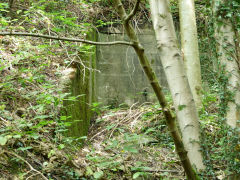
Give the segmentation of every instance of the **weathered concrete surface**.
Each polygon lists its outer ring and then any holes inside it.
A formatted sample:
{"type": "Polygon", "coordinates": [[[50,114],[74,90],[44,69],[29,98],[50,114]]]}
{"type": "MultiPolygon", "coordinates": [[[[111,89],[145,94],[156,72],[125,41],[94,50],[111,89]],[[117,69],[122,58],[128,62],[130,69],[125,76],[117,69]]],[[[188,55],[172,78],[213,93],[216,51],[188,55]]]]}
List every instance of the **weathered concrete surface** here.
{"type": "MultiPolygon", "coordinates": [[[[71,65],[71,67],[67,69],[63,72],[62,83],[64,87],[64,91],[69,94],[65,99],[63,103],[64,104],[63,115],[67,117],[66,122],[70,122],[72,124],[68,128],[66,135],[72,137],[78,138],[83,136],[87,136],[90,123],[90,120],[92,116],[91,106],[95,99],[94,95],[95,79],[95,71],[92,69],[95,69],[96,55],[96,47],[92,45],[90,52],[86,54],[80,54],[82,62],[81,63],[77,62],[71,65]]],[[[89,33],[87,39],[96,40],[96,33],[89,33]]],[[[80,138],[80,142],[82,141],[80,138]]]]}
{"type": "MultiPolygon", "coordinates": [[[[103,103],[107,105],[116,106],[120,104],[125,103],[128,105],[132,105],[133,103],[138,102],[142,103],[148,101],[156,101],[155,97],[148,81],[138,61],[137,55],[132,47],[128,47],[123,45],[119,45],[115,46],[97,46],[97,69],[101,71],[96,74],[96,92],[98,101],[103,103]]],[[[158,52],[155,38],[154,31],[150,29],[143,29],[139,34],[139,38],[152,65],[162,86],[167,88],[167,84],[160,60],[160,57],[158,52]]],[[[110,34],[98,33],[98,41],[108,41],[123,40],[128,41],[127,36],[122,34],[110,34]]]]}
{"type": "Polygon", "coordinates": [[[89,82],[86,77],[83,79],[80,68],[74,67],[76,68],[72,68],[66,69],[70,71],[69,75],[67,74],[65,75],[69,76],[69,80],[66,85],[66,90],[71,94],[65,98],[64,103],[64,114],[67,118],[67,122],[69,122],[72,124],[68,127],[68,131],[66,134],[69,136],[73,137],[77,137],[86,136],[88,131],[90,116],[89,118],[90,110],[88,104],[90,100],[89,89],[89,82]]]}
{"type": "MultiPolygon", "coordinates": [[[[106,105],[116,107],[122,104],[132,105],[133,103],[138,102],[142,103],[148,101],[154,102],[156,99],[148,81],[138,61],[138,59],[133,48],[121,45],[115,46],[105,46],[93,47],[91,53],[83,55],[81,58],[85,67],[85,75],[84,73],[82,64],[77,63],[66,72],[65,91],[71,93],[64,102],[65,109],[63,114],[68,117],[67,121],[72,123],[71,124],[68,129],[67,136],[76,137],[86,136],[89,128],[91,115],[91,106],[94,101],[102,102],[106,105]],[[93,70],[95,69],[99,70],[100,72],[93,70]],[[77,97],[75,99],[70,97],[77,97]]],[[[159,55],[156,46],[156,42],[153,30],[142,30],[142,32],[138,35],[144,47],[147,55],[163,87],[167,86],[166,79],[161,64],[159,55]]],[[[117,34],[107,34],[99,33],[97,38],[95,33],[89,33],[88,39],[102,41],[128,40],[127,35],[117,34]]]]}

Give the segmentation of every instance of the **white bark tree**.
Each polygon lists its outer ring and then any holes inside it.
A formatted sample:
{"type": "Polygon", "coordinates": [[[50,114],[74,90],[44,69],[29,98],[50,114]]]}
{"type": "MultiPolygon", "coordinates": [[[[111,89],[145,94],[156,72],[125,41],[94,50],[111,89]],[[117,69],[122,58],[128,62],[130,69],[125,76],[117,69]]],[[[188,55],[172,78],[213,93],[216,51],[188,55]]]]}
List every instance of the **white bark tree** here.
{"type": "Polygon", "coordinates": [[[150,0],[150,6],[152,15],[152,19],[156,37],[158,47],[160,54],[161,60],[167,79],[168,83],[173,99],[174,104],[176,111],[177,117],[182,134],[184,146],[188,152],[188,156],[192,164],[196,166],[197,170],[201,170],[205,168],[202,155],[200,151],[200,147],[199,140],[200,142],[199,120],[195,104],[187,78],[184,70],[184,66],[180,51],[178,47],[176,35],[172,17],[169,6],[168,0],[150,0]]]}
{"type": "MultiPolygon", "coordinates": [[[[188,179],[195,180],[199,179],[192,165],[193,164],[197,165],[198,170],[203,168],[199,164],[189,160],[189,157],[194,158],[188,154],[196,153],[197,160],[196,162],[200,160],[201,165],[202,159],[197,157],[201,156],[200,151],[192,151],[195,147],[199,147],[198,140],[199,142],[199,136],[195,133],[189,138],[184,137],[185,142],[192,140],[192,142],[187,144],[188,152],[186,151],[178,128],[175,122],[175,117],[172,113],[163,93],[162,89],[147,57],[145,51],[138,38],[130,22],[130,21],[136,13],[139,6],[140,0],[137,0],[135,5],[132,11],[128,15],[126,12],[120,0],[113,0],[114,4],[122,21],[127,34],[129,38],[130,42],[121,41],[113,42],[95,42],[82,39],[77,39],[62,37],[51,36],[38,34],[18,32],[0,32],[0,35],[4,36],[8,35],[15,36],[22,36],[43,37],[41,38],[60,40],[86,43],[96,45],[111,45],[122,44],[133,47],[139,59],[139,61],[151,85],[162,108],[163,113],[166,119],[166,123],[169,129],[175,144],[175,149],[179,156],[181,162],[188,178],[188,179]]],[[[181,101],[178,107],[177,112],[188,112],[184,114],[189,117],[193,117],[197,119],[197,114],[195,106],[187,80],[183,75],[183,83],[187,83],[187,91],[190,95],[189,102],[191,103],[181,104],[186,102],[185,101],[181,101]],[[188,104],[194,107],[189,111],[192,111],[190,116],[186,115],[190,112],[185,110],[186,106],[188,110],[188,104]]],[[[183,131],[184,136],[189,131],[188,135],[193,132],[193,130],[198,132],[198,123],[188,123],[186,120],[186,126],[184,126],[185,130],[183,131]]],[[[185,98],[184,94],[176,95],[177,99],[178,98],[183,95],[185,98]]],[[[174,79],[174,81],[178,82],[178,79],[174,79]]],[[[183,66],[182,66],[182,71],[184,74],[183,66]]],[[[180,84],[182,81],[180,77],[180,84]]],[[[176,55],[179,56],[179,53],[176,55]]],[[[165,69],[167,68],[165,65],[165,69]]],[[[178,70],[178,68],[175,69],[178,70]]],[[[171,77],[168,78],[171,79],[171,77]]]]}
{"type": "Polygon", "coordinates": [[[239,109],[240,105],[240,88],[239,84],[240,82],[240,78],[238,62],[238,58],[235,45],[235,35],[232,23],[229,18],[224,17],[224,14],[221,14],[219,9],[220,5],[225,2],[222,0],[215,0],[213,4],[213,8],[215,19],[215,34],[217,45],[218,60],[219,60],[226,73],[227,78],[228,76],[228,81],[227,90],[225,91],[229,91],[232,95],[232,99],[228,99],[226,117],[226,123],[234,129],[237,125],[237,121],[240,120],[240,113],[239,109]]]}
{"type": "Polygon", "coordinates": [[[194,0],[179,0],[179,5],[180,23],[181,45],[181,47],[185,69],[189,83],[197,108],[200,109],[202,105],[201,98],[202,83],[201,82],[201,71],[199,55],[197,32],[196,20],[195,13],[194,0]]]}

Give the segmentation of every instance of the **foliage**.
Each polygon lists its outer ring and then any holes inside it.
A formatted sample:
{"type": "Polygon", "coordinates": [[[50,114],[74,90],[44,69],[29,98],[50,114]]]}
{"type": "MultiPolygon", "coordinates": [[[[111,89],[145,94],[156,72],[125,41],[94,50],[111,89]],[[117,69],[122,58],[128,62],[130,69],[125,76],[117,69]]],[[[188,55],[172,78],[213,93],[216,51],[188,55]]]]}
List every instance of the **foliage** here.
{"type": "Polygon", "coordinates": [[[202,145],[202,150],[205,157],[205,163],[207,166],[207,168],[202,174],[203,177],[226,177],[232,174],[239,174],[239,165],[240,167],[239,158],[240,158],[239,154],[239,150],[238,148],[240,143],[239,138],[239,134],[238,129],[233,129],[225,125],[225,121],[223,120],[225,113],[219,113],[221,108],[225,108],[219,101],[217,97],[218,91],[212,89],[212,93],[204,93],[203,104],[203,108],[200,114],[201,125],[202,133],[201,135],[203,144],[202,145]]]}
{"type": "Polygon", "coordinates": [[[218,8],[217,13],[219,19],[223,18],[227,18],[231,19],[232,23],[236,26],[235,29],[238,33],[240,29],[240,14],[239,10],[240,6],[240,2],[238,0],[234,0],[232,1],[222,1],[224,2],[217,1],[218,4],[217,5],[218,8]]]}
{"type": "MultiPolygon", "coordinates": [[[[23,179],[32,175],[38,171],[48,178],[59,177],[63,179],[73,179],[86,178],[99,179],[103,178],[112,179],[126,178],[130,179],[147,178],[166,178],[177,174],[178,178],[182,177],[178,158],[174,154],[174,144],[165,124],[161,109],[158,105],[142,106],[132,109],[114,109],[107,111],[108,107],[101,107],[99,102],[92,104],[92,109],[97,115],[95,123],[90,131],[89,138],[81,152],[78,152],[78,147],[72,144],[78,141],[74,138],[64,136],[70,123],[66,120],[70,117],[61,116],[62,103],[68,94],[64,93],[58,80],[64,67],[71,65],[75,61],[80,62],[86,54],[91,52],[92,46],[27,38],[5,38],[1,37],[0,42],[0,123],[0,173],[3,178],[16,176],[23,179]],[[164,170],[180,169],[179,171],[172,173],[164,170]],[[32,163],[35,172],[30,168],[26,162],[32,163]]],[[[202,132],[202,149],[207,167],[206,171],[202,173],[202,177],[209,179],[221,175],[225,177],[233,173],[240,173],[240,155],[239,129],[232,130],[224,125],[224,117],[227,110],[227,101],[232,100],[233,94],[227,91],[228,78],[224,71],[224,67],[220,67],[217,58],[211,5],[211,1],[196,1],[196,7],[200,49],[200,55],[204,85],[203,107],[200,112],[200,116],[202,132]]],[[[62,1],[54,0],[30,0],[26,1],[17,1],[12,10],[7,2],[0,2],[0,31],[8,30],[38,32],[46,34],[76,36],[85,37],[90,28],[94,27],[101,28],[109,25],[113,26],[119,23],[117,15],[111,8],[111,1],[90,0],[86,1],[76,0],[62,1]]],[[[240,27],[239,1],[233,0],[219,4],[219,18],[230,18],[235,26],[235,30],[239,33],[240,27]]],[[[136,20],[143,23],[150,20],[149,9],[146,2],[142,1],[142,6],[136,20]]],[[[176,25],[178,24],[178,9],[176,1],[172,1],[171,5],[176,25]]],[[[124,1],[124,7],[133,6],[133,1],[124,1]]],[[[68,97],[74,101],[78,97],[68,97]]],[[[179,107],[180,110],[185,107],[179,107]]]]}
{"type": "MultiPolygon", "coordinates": [[[[63,66],[69,66],[73,63],[73,59],[80,62],[83,57],[91,50],[91,46],[50,41],[45,41],[28,38],[5,38],[1,37],[0,76],[0,158],[4,160],[0,164],[0,176],[4,178],[16,176],[23,178],[33,176],[36,171],[48,178],[59,177],[66,179],[74,179],[75,174],[72,160],[74,152],[78,147],[78,141],[74,138],[64,136],[70,124],[67,120],[69,117],[59,115],[63,107],[63,100],[69,95],[62,89],[64,88],[59,81],[61,74],[65,67],[63,66]],[[34,164],[33,168],[27,164],[34,164]]],[[[77,34],[83,37],[88,30],[89,26],[76,17],[70,6],[74,5],[73,3],[54,1],[29,1],[27,2],[16,2],[13,8],[16,11],[11,11],[7,3],[0,3],[1,30],[25,31],[64,35],[70,32],[74,35],[77,34]]]]}
{"type": "MultiPolygon", "coordinates": [[[[119,109],[104,110],[104,116],[100,115],[96,121],[96,124],[90,130],[89,138],[90,144],[84,147],[84,152],[86,155],[88,162],[86,166],[87,171],[84,172],[88,176],[94,176],[95,172],[99,173],[104,172],[101,178],[112,179],[125,179],[123,178],[132,179],[152,178],[181,177],[181,176],[177,171],[175,175],[170,172],[162,170],[166,168],[171,169],[177,165],[178,167],[176,157],[166,153],[164,149],[169,149],[169,151],[174,151],[174,146],[172,140],[167,132],[166,125],[163,125],[164,123],[162,112],[159,105],[153,105],[149,106],[133,107],[130,109],[119,109]],[[101,145],[97,143],[101,141],[101,145]],[[159,173],[154,173],[159,171],[159,173]]],[[[85,157],[78,157],[81,159],[85,157]]]]}
{"type": "MultiPolygon", "coordinates": [[[[200,22],[198,24],[200,55],[202,70],[203,80],[207,81],[207,86],[204,87],[208,92],[204,92],[203,107],[200,115],[202,132],[202,146],[205,158],[204,157],[207,168],[203,174],[203,176],[226,177],[232,174],[239,173],[239,150],[235,147],[239,147],[239,137],[238,129],[233,130],[225,125],[225,118],[228,108],[227,103],[233,100],[233,93],[228,90],[228,76],[225,71],[225,67],[222,67],[218,60],[218,56],[216,48],[216,40],[214,34],[215,29],[213,25],[215,21],[214,16],[211,15],[213,10],[209,3],[204,6],[200,6],[204,19],[200,22]]],[[[236,1],[223,1],[227,4],[222,4],[219,12],[219,18],[228,18],[228,16],[235,16],[235,18],[231,18],[236,26],[239,26],[238,13],[232,6],[239,6],[236,1]],[[228,12],[228,15],[225,13],[228,12]]],[[[196,7],[198,9],[198,3],[196,7]]]]}
{"type": "MultiPolygon", "coordinates": [[[[63,99],[67,94],[62,93],[62,89],[56,86],[56,80],[59,76],[58,72],[50,72],[55,64],[44,58],[47,52],[51,52],[52,47],[48,46],[41,48],[38,46],[33,46],[22,39],[14,39],[2,39],[2,44],[4,48],[10,47],[6,44],[12,45],[16,40],[19,44],[19,46],[14,48],[15,52],[13,55],[10,51],[5,51],[1,57],[1,75],[5,76],[0,81],[1,93],[0,100],[1,134],[0,139],[1,149],[7,153],[13,151],[23,156],[26,160],[30,159],[31,162],[36,163],[33,157],[38,156],[44,165],[43,167],[50,172],[58,166],[61,167],[62,165],[67,167],[66,164],[69,160],[63,160],[67,157],[62,150],[72,140],[68,138],[64,138],[61,132],[66,131],[67,123],[59,120],[59,112],[61,108],[63,99]],[[50,159],[55,158],[60,162],[67,162],[58,164],[50,159]],[[46,154],[48,158],[44,158],[46,154]]],[[[17,157],[12,157],[6,162],[17,163],[20,168],[15,169],[20,173],[24,168],[23,162],[17,157]]],[[[1,164],[2,176],[6,170],[3,163],[1,164]]]]}

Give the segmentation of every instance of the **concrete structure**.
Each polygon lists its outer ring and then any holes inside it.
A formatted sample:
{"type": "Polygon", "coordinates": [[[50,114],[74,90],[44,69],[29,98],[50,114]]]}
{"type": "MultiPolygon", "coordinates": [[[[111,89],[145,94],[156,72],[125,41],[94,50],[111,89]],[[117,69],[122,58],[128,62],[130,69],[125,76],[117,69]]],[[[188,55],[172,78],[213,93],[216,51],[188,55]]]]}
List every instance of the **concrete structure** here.
{"type": "MultiPolygon", "coordinates": [[[[88,130],[90,125],[90,121],[92,117],[92,104],[95,100],[94,94],[95,86],[95,72],[91,69],[95,69],[96,55],[96,48],[94,45],[91,50],[92,53],[82,54],[82,63],[76,62],[71,64],[71,67],[63,71],[63,75],[60,82],[63,87],[63,91],[70,94],[65,98],[63,103],[64,107],[62,110],[62,117],[65,116],[66,120],[71,123],[66,134],[67,136],[76,137],[80,137],[88,135],[88,130]]],[[[87,39],[91,40],[96,41],[97,37],[95,32],[88,32],[87,39]]],[[[82,139],[79,139],[79,142],[82,142],[82,139]]]]}
{"type": "MultiPolygon", "coordinates": [[[[97,46],[96,65],[97,69],[101,72],[96,72],[96,94],[98,101],[111,106],[115,107],[119,105],[124,103],[128,105],[132,105],[133,103],[138,102],[142,103],[148,101],[154,102],[156,99],[148,81],[141,67],[136,54],[133,48],[122,45],[117,45],[115,46],[97,46]]],[[[152,65],[162,86],[166,88],[167,86],[166,78],[161,65],[160,58],[156,45],[156,41],[153,29],[146,28],[139,31],[138,30],[139,38],[152,65]]],[[[110,41],[121,40],[128,41],[127,36],[121,33],[112,33],[108,34],[99,32],[98,35],[98,41],[110,41]]]]}
{"type": "MultiPolygon", "coordinates": [[[[122,104],[130,106],[136,102],[142,103],[148,101],[152,102],[156,101],[155,96],[145,75],[138,61],[138,59],[133,48],[122,45],[115,46],[99,46],[97,47],[93,46],[92,53],[87,54],[81,59],[85,60],[82,62],[87,68],[85,70],[85,75],[82,74],[83,66],[79,63],[72,64],[72,66],[64,71],[61,81],[65,91],[71,94],[65,99],[64,104],[63,114],[66,118],[68,122],[71,122],[71,126],[69,126],[66,135],[73,137],[79,137],[86,136],[88,131],[92,114],[92,103],[96,101],[101,102],[105,105],[109,105],[112,107],[117,107],[122,104]],[[72,99],[71,97],[75,97],[77,99],[72,99]],[[99,72],[94,70],[95,69],[99,70],[99,72]]],[[[148,29],[145,29],[139,32],[139,37],[144,47],[148,57],[163,87],[167,88],[167,83],[161,64],[159,55],[156,46],[156,42],[154,32],[148,29]]],[[[123,40],[128,41],[127,36],[120,33],[116,33],[110,34],[89,32],[88,39],[95,41],[108,41],[123,40]]]]}

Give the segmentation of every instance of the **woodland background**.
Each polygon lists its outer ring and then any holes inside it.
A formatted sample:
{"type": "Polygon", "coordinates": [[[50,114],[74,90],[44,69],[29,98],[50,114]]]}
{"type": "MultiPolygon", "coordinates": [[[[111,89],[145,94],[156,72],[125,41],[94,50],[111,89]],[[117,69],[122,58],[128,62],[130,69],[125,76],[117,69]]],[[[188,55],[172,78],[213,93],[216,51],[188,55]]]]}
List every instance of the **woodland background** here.
{"type": "MultiPolygon", "coordinates": [[[[185,37],[182,33],[191,34],[181,25],[186,25],[182,17],[195,17],[187,15],[189,9],[183,4],[184,0],[170,0],[171,19],[166,1],[122,1],[122,6],[120,1],[91,0],[87,1],[77,0],[10,0],[0,2],[0,117],[0,178],[5,179],[186,179],[222,179],[227,178],[238,179],[240,170],[239,113],[240,97],[239,93],[240,31],[240,4],[238,0],[230,1],[219,0],[211,1],[188,1],[195,4],[196,24],[197,31],[196,38],[198,45],[195,60],[199,59],[199,73],[195,69],[197,65],[185,64],[185,68],[180,67],[176,62],[187,62],[187,50],[192,51],[193,41],[187,48],[181,38],[185,37]],[[132,46],[136,51],[160,103],[133,104],[129,107],[125,105],[105,106],[94,97],[87,93],[90,85],[85,83],[90,80],[94,85],[94,74],[97,70],[90,62],[94,62],[95,45],[102,43],[96,41],[95,36],[99,29],[107,27],[119,27],[123,24],[129,37],[128,41],[120,42],[113,42],[132,46]],[[152,24],[155,31],[162,62],[169,85],[169,91],[163,92],[141,48],[140,44],[129,26],[138,27],[147,23],[152,24]],[[200,164],[194,163],[189,153],[195,148],[199,152],[200,164]],[[175,96],[180,93],[186,100],[191,99],[186,103],[179,103],[175,96]],[[172,71],[170,67],[176,67],[185,75],[173,78],[177,71],[172,71]],[[168,41],[168,37],[175,36],[175,31],[171,24],[173,23],[178,34],[176,41],[168,41]],[[161,34],[158,27],[166,27],[171,34],[161,34]],[[185,134],[184,129],[193,126],[196,137],[192,132],[185,134]],[[154,16],[155,9],[165,12],[164,16],[154,16]],[[175,58],[179,58],[170,65],[163,63],[175,58]],[[73,84],[79,87],[78,92],[84,92],[74,94],[73,84]],[[186,119],[195,120],[196,124],[189,122],[183,127],[186,119]],[[70,81],[70,86],[63,82],[65,75],[70,81]],[[191,79],[197,83],[197,88],[192,89],[191,79]],[[68,108],[69,104],[81,107],[81,109],[68,108]],[[189,76],[186,69],[193,69],[193,74],[189,76]],[[131,16],[126,16],[121,8],[125,9],[126,13],[131,16]],[[178,77],[183,77],[184,81],[179,81],[178,77]],[[82,119],[72,119],[77,115],[82,119]],[[80,135],[70,134],[77,131],[80,135]],[[183,83],[187,83],[186,87],[182,87],[183,83]],[[177,125],[173,126],[176,118],[177,125]],[[76,128],[81,123],[81,128],[76,128]],[[187,148],[188,154],[184,153],[187,148]],[[162,5],[158,7],[157,3],[162,5]]],[[[101,44],[107,49],[109,42],[101,44]]]]}

